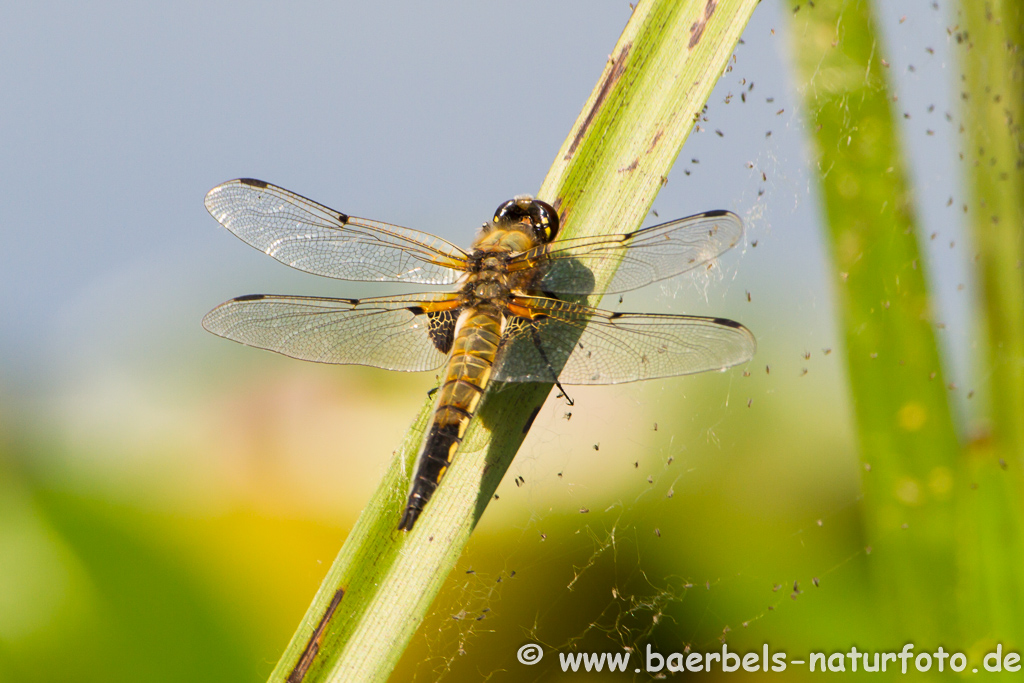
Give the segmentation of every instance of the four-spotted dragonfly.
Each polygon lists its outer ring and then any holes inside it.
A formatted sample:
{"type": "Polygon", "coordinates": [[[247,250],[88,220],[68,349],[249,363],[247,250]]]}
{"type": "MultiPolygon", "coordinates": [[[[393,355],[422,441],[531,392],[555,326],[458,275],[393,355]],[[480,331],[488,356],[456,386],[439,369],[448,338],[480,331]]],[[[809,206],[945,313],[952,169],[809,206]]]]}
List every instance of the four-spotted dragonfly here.
{"type": "Polygon", "coordinates": [[[399,528],[410,530],[448,468],[490,382],[534,382],[584,385],[611,384],[725,369],[753,358],[755,337],[741,324],[725,319],[679,315],[605,312],[560,298],[593,294],[596,283],[607,282],[606,294],[632,290],[705,264],[738,243],[744,234],[741,219],[727,211],[713,211],[623,234],[556,240],[560,219],[551,205],[523,194],[502,204],[467,251],[433,235],[377,221],[350,216],[263,181],[239,178],[212,189],[205,199],[208,210],[227,229],[248,244],[290,266],[314,274],[346,280],[456,286],[453,291],[353,299],[259,295],[242,296],[222,304],[204,316],[203,327],[222,337],[296,358],[327,363],[358,364],[403,371],[427,371],[446,366],[399,528]]]}

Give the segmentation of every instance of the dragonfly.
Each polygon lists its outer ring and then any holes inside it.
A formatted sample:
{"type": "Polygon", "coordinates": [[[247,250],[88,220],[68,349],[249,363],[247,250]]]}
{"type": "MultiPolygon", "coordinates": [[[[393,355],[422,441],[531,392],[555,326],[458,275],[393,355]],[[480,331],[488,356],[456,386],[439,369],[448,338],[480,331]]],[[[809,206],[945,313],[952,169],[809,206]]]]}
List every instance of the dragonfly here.
{"type": "Polygon", "coordinates": [[[740,323],[722,318],[669,314],[610,312],[577,303],[603,283],[607,294],[626,292],[707,264],[743,240],[743,222],[731,211],[712,211],[621,234],[558,239],[559,215],[549,203],[521,194],[501,204],[467,251],[430,233],[348,215],[261,180],[235,179],[213,188],[204,203],[214,218],[243,242],[300,271],[342,280],[448,286],[450,291],[347,299],[304,296],[246,295],[225,302],[205,315],[202,325],[210,332],[233,341],[307,361],[363,365],[398,371],[429,371],[445,368],[435,393],[433,413],[419,452],[399,530],[410,531],[442,480],[486,392],[496,383],[544,383],[573,386],[614,384],[725,369],[751,360],[756,348],[754,335],[740,323]]]}

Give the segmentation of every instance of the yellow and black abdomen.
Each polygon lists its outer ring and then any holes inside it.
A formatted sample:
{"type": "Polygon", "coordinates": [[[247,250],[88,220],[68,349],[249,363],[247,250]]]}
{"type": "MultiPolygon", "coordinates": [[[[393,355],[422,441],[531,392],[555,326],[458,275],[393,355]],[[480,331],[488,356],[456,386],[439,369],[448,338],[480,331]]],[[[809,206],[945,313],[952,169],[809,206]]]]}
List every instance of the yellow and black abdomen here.
{"type": "Polygon", "coordinates": [[[399,525],[400,530],[410,530],[438,485],[459,447],[468,425],[476,411],[488,383],[501,337],[502,315],[495,305],[483,305],[463,311],[452,347],[445,380],[439,389],[432,421],[429,427],[418,460],[405,511],[399,525]]]}

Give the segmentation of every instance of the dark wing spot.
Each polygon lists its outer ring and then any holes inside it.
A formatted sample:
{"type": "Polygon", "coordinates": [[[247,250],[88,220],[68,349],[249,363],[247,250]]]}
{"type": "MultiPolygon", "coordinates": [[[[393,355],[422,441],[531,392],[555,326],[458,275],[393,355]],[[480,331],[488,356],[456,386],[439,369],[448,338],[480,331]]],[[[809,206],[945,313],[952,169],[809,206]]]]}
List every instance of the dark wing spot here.
{"type": "Polygon", "coordinates": [[[461,310],[431,312],[427,314],[428,322],[428,333],[435,347],[444,354],[450,353],[453,343],[456,323],[461,310]]]}
{"type": "Polygon", "coordinates": [[[426,311],[422,307],[416,306],[411,306],[407,309],[415,315],[421,315],[426,311]]]}
{"type": "Polygon", "coordinates": [[[249,295],[245,295],[232,299],[235,301],[252,301],[264,299],[267,295],[257,294],[253,294],[249,295]]]}
{"type": "Polygon", "coordinates": [[[238,182],[247,185],[261,189],[267,188],[268,183],[264,181],[256,179],[250,178],[241,178],[238,182]]]}
{"type": "Polygon", "coordinates": [[[342,225],[347,224],[349,220],[349,216],[343,213],[339,212],[338,213],[338,218],[342,225]]]}
{"type": "Polygon", "coordinates": [[[623,313],[619,312],[614,312],[609,315],[609,320],[613,320],[619,318],[623,316],[623,313]]]}
{"type": "Polygon", "coordinates": [[[358,306],[360,302],[360,299],[349,299],[345,300],[351,305],[354,306],[358,306]]]}
{"type": "Polygon", "coordinates": [[[743,325],[735,321],[729,319],[719,318],[713,318],[713,322],[717,324],[737,329],[742,329],[743,325]]]}
{"type": "Polygon", "coordinates": [[[722,217],[730,214],[731,212],[724,210],[712,210],[704,213],[703,215],[706,217],[722,217]]]}

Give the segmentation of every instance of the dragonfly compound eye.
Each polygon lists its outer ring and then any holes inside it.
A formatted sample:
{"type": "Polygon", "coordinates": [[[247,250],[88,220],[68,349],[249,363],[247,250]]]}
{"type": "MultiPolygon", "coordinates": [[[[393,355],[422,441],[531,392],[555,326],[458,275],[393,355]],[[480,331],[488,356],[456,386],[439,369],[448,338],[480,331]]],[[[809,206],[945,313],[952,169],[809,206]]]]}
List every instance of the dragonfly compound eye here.
{"type": "Polygon", "coordinates": [[[499,224],[505,222],[520,222],[528,220],[537,240],[544,243],[552,241],[557,234],[559,226],[558,214],[550,204],[533,198],[528,195],[519,195],[499,206],[494,215],[494,223],[499,224]]]}

